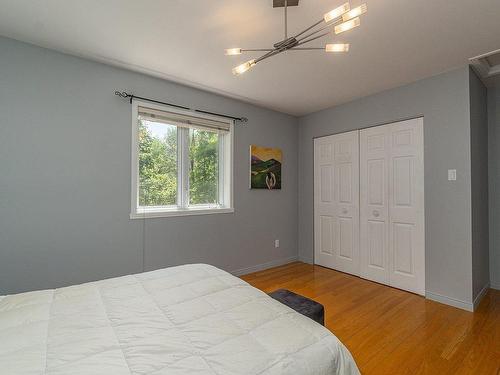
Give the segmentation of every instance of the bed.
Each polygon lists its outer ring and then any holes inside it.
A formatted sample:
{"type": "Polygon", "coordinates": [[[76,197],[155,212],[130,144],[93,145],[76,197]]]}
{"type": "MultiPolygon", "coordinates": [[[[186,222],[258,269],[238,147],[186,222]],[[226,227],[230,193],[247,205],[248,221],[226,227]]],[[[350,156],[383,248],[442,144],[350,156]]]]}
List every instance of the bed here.
{"type": "Polygon", "coordinates": [[[201,264],[195,264],[169,268],[57,289],[31,292],[0,297],[0,373],[12,375],[25,374],[70,375],[129,375],[133,374],[164,375],[194,375],[209,374],[232,375],[245,374],[343,375],[360,374],[351,355],[341,342],[327,329],[276,301],[240,279],[212,266],[201,264]]]}

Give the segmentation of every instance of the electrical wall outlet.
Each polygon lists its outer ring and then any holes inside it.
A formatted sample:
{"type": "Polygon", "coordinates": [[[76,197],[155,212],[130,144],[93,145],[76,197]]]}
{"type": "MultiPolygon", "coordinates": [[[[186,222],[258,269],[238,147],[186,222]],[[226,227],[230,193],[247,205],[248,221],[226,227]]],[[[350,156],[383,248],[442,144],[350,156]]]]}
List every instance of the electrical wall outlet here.
{"type": "Polygon", "coordinates": [[[275,248],[279,248],[280,247],[280,243],[279,239],[276,239],[274,243],[275,248]]]}

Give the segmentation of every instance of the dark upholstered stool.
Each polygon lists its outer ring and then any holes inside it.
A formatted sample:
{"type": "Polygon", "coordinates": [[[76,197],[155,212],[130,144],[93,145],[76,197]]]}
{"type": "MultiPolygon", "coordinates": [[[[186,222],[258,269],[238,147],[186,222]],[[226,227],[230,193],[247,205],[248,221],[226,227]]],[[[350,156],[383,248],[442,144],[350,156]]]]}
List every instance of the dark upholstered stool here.
{"type": "Polygon", "coordinates": [[[269,296],[278,301],[284,304],[298,312],[308,317],[322,325],[324,325],[324,308],[321,304],[306,297],[297,294],[291,291],[284,289],[280,289],[268,294],[269,296]]]}

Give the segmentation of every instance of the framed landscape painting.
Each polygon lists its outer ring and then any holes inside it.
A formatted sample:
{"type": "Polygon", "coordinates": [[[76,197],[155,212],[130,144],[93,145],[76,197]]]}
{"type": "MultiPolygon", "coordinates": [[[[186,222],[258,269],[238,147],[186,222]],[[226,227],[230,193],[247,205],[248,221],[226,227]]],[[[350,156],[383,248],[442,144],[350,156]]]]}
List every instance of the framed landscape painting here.
{"type": "Polygon", "coordinates": [[[275,148],[270,148],[251,145],[250,148],[250,189],[265,189],[272,190],[281,189],[281,177],[282,155],[281,149],[275,148]]]}

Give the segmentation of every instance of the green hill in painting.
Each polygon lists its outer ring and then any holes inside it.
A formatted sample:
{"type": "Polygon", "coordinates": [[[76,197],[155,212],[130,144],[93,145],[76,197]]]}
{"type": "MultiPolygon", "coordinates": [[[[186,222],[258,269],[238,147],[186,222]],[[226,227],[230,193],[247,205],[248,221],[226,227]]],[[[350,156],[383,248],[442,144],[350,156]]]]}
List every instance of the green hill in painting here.
{"type": "Polygon", "coordinates": [[[275,176],[276,182],[275,186],[271,189],[281,189],[281,163],[275,159],[271,159],[263,161],[254,156],[253,155],[251,165],[251,187],[255,189],[267,189],[269,188],[266,183],[266,176],[271,176],[272,173],[275,176]]]}

